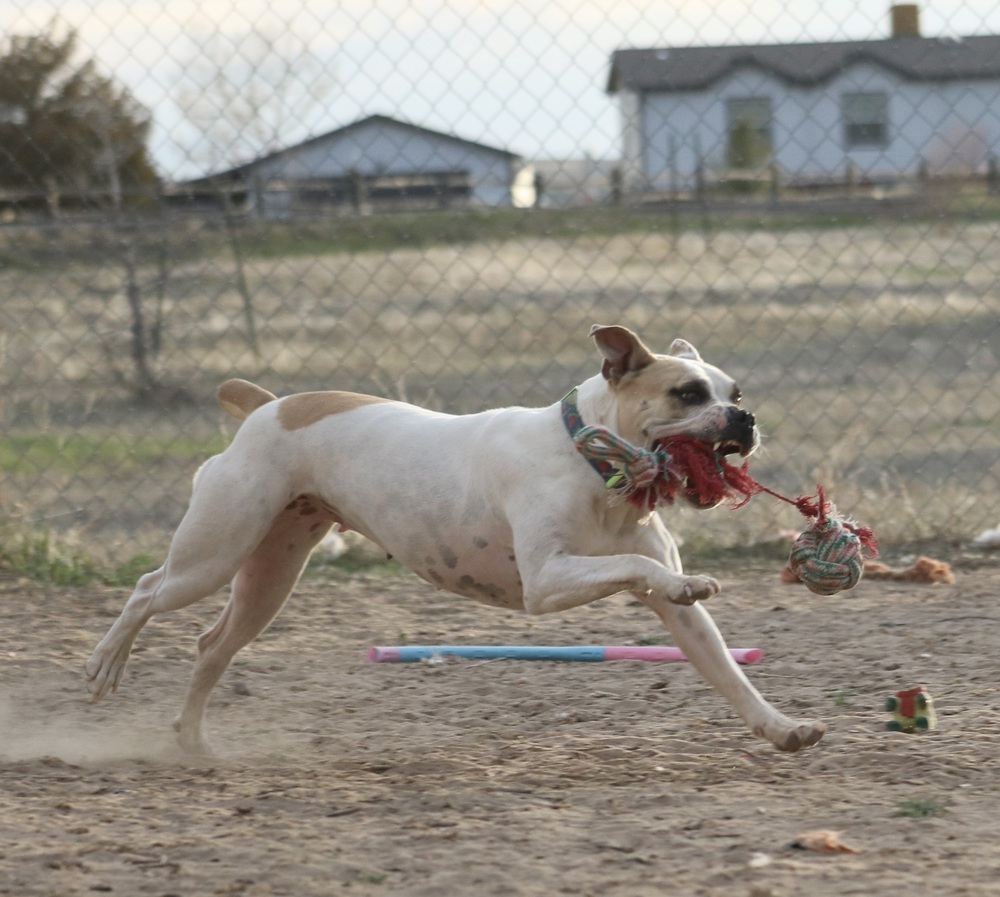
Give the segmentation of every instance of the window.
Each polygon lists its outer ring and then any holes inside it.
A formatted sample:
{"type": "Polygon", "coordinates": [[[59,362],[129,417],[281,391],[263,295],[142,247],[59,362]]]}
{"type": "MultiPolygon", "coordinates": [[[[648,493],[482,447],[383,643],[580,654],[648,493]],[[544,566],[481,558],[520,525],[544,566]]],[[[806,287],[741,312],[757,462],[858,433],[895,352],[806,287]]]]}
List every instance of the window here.
{"type": "Polygon", "coordinates": [[[859,147],[882,147],[888,144],[888,103],[886,93],[855,93],[843,95],[842,112],[845,129],[845,143],[848,148],[859,147]]]}
{"type": "Polygon", "coordinates": [[[727,115],[727,162],[730,168],[751,168],[766,164],[770,159],[772,151],[772,140],[771,131],[772,125],[771,102],[769,98],[737,98],[728,100],[726,105],[727,115]]]}

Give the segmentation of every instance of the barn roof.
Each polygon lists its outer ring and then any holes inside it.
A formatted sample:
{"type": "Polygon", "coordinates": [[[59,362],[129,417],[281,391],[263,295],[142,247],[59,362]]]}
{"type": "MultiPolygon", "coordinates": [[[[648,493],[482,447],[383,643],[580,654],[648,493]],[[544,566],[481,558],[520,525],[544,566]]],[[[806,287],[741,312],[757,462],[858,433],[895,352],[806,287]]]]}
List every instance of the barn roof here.
{"type": "Polygon", "coordinates": [[[512,152],[423,127],[398,119],[378,114],[373,114],[341,127],[308,139],[292,146],[281,149],[243,164],[191,180],[188,184],[198,184],[204,181],[241,177],[262,163],[280,158],[316,144],[326,142],[372,124],[388,125],[435,139],[449,142],[482,152],[492,153],[510,160],[519,160],[520,156],[512,152]]]}
{"type": "Polygon", "coordinates": [[[881,66],[907,80],[932,82],[1000,78],[1000,36],[989,35],[953,39],[943,38],[899,37],[881,40],[794,44],[673,48],[621,49],[613,54],[606,92],[613,94],[621,90],[644,91],[683,91],[705,89],[735,70],[750,66],[766,72],[793,86],[807,87],[821,85],[851,65],[866,62],[881,66]]]}
{"type": "Polygon", "coordinates": [[[264,158],[273,158],[291,150],[295,150],[340,136],[374,123],[393,126],[419,134],[454,143],[477,150],[489,152],[509,158],[519,158],[516,154],[506,150],[462,138],[455,135],[430,129],[402,120],[379,114],[373,114],[340,128],[319,135],[287,149],[280,150],[264,158]]]}

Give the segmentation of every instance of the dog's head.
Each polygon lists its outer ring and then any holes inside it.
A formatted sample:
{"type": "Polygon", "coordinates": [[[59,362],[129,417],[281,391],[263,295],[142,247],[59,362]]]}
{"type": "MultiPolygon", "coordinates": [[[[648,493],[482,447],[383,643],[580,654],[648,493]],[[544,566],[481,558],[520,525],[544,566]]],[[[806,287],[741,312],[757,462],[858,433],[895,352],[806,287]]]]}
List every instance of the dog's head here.
{"type": "Polygon", "coordinates": [[[691,344],[681,339],[674,340],[667,355],[653,354],[633,332],[624,327],[595,325],[591,332],[604,358],[602,371],[617,412],[617,433],[634,444],[650,448],[658,439],[678,435],[692,436],[710,444],[721,454],[749,455],[759,446],[759,435],[753,414],[741,407],[741,393],[734,380],[718,368],[705,362],[691,344]]]}

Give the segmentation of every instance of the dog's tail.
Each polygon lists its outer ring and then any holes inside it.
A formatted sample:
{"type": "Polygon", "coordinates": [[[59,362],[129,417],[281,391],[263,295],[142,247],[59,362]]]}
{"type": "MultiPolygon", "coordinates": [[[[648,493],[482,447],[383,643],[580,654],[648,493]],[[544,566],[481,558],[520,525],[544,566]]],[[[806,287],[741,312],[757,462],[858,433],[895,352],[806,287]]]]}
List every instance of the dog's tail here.
{"type": "Polygon", "coordinates": [[[217,391],[217,397],[223,409],[232,416],[241,420],[246,418],[253,411],[277,398],[274,394],[263,388],[243,379],[231,379],[224,382],[217,391]]]}

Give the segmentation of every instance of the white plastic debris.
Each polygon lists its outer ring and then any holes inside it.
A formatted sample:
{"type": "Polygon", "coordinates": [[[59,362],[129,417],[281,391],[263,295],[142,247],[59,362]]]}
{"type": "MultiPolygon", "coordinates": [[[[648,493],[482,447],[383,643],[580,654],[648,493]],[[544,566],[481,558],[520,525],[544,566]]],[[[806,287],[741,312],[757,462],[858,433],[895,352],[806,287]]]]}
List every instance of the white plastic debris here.
{"type": "Polygon", "coordinates": [[[980,548],[993,549],[1000,548],[1000,527],[986,530],[973,540],[973,545],[980,548]]]}

